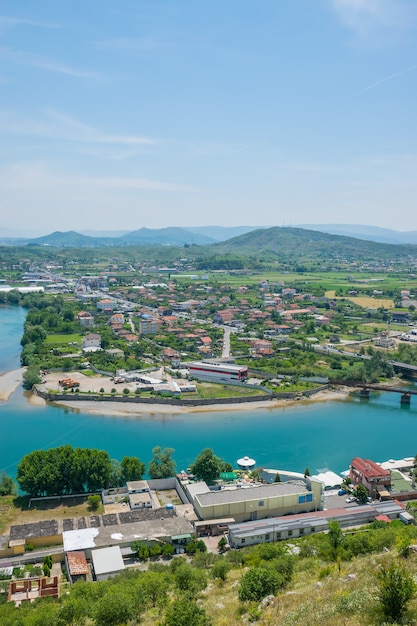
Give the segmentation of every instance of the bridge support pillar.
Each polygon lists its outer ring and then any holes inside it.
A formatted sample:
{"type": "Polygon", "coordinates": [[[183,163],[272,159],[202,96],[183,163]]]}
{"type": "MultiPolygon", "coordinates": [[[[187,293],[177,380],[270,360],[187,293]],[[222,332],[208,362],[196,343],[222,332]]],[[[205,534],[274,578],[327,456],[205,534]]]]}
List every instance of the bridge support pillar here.
{"type": "Polygon", "coordinates": [[[411,399],[411,395],[407,393],[405,393],[401,395],[400,401],[401,405],[410,405],[411,399]]]}
{"type": "Polygon", "coordinates": [[[367,399],[369,399],[370,392],[368,391],[370,390],[363,388],[365,389],[361,389],[360,394],[360,398],[367,399]]]}

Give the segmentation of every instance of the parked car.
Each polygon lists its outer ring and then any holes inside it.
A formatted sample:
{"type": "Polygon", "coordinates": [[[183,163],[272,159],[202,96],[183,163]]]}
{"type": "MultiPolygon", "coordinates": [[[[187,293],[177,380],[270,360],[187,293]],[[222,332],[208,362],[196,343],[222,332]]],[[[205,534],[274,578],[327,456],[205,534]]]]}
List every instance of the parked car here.
{"type": "Polygon", "coordinates": [[[347,493],[348,492],[344,489],[339,489],[338,494],[340,496],[346,495],[347,493]]]}
{"type": "Polygon", "coordinates": [[[355,497],[351,496],[347,498],[346,498],[345,502],[347,503],[351,503],[355,501],[356,499],[355,497]]]}

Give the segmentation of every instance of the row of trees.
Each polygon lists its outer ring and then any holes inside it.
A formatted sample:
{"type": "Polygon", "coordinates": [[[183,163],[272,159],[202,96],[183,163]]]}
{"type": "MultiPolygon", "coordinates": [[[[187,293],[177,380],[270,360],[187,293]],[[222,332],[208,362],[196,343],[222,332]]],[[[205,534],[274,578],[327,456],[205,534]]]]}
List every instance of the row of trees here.
{"type": "Polygon", "coordinates": [[[106,451],[86,448],[73,448],[70,444],[47,450],[36,450],[23,457],[17,468],[17,480],[22,491],[33,497],[39,496],[64,495],[94,491],[109,487],[116,487],[128,480],[136,480],[141,479],[145,471],[145,464],[136,457],[124,457],[120,463],[111,459],[106,451]]]}
{"type": "MultiPolygon", "coordinates": [[[[41,496],[64,495],[95,491],[105,488],[121,486],[129,481],[142,479],[145,473],[145,464],[135,456],[125,456],[121,462],[110,458],[106,451],[86,448],[73,448],[70,444],[47,450],[36,450],[23,457],[17,469],[17,480],[21,490],[33,497],[41,496]]],[[[191,472],[199,479],[211,484],[220,478],[222,472],[232,471],[232,466],[216,455],[211,448],[205,448],[190,466],[191,472]]],[[[165,478],[175,476],[176,464],[173,458],[174,449],[157,446],[152,449],[153,456],[148,465],[148,476],[153,479],[165,478]]]]}
{"type": "MultiPolygon", "coordinates": [[[[106,451],[87,448],[73,448],[70,444],[47,450],[36,450],[24,456],[18,466],[17,473],[17,480],[21,490],[32,497],[75,494],[100,490],[104,488],[123,486],[127,481],[142,480],[146,469],[145,463],[135,456],[125,456],[121,462],[110,458],[106,451]]],[[[174,476],[176,471],[176,464],[172,457],[174,451],[171,447],[163,449],[158,446],[153,449],[153,456],[148,466],[148,473],[151,478],[163,478],[174,476]]],[[[11,479],[4,476],[0,483],[5,489],[11,479]]]]}

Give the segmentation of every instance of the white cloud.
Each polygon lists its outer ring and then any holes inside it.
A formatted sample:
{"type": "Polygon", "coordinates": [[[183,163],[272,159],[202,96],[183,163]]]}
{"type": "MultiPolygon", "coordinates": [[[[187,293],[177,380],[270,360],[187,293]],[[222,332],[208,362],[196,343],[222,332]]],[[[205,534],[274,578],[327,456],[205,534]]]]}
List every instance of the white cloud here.
{"type": "Polygon", "coordinates": [[[0,26],[4,25],[13,27],[14,26],[21,26],[19,25],[37,27],[51,29],[60,29],[61,25],[56,23],[44,22],[29,19],[6,16],[0,15],[0,26]]]}
{"type": "Polygon", "coordinates": [[[371,42],[377,42],[386,41],[388,32],[392,38],[393,33],[403,32],[406,29],[415,27],[417,23],[416,19],[417,15],[415,3],[405,0],[330,0],[331,5],[339,18],[348,28],[350,28],[359,39],[365,39],[371,42]]]}
{"type": "Polygon", "coordinates": [[[97,79],[101,77],[98,73],[74,68],[44,56],[30,54],[22,51],[15,50],[5,47],[0,47],[0,59],[13,63],[26,66],[35,67],[41,69],[74,77],[88,79],[97,79]]]}
{"type": "Polygon", "coordinates": [[[145,145],[153,145],[159,142],[155,139],[133,134],[129,135],[108,133],[93,127],[75,118],[48,108],[43,119],[30,119],[14,114],[0,112],[0,132],[9,135],[23,135],[82,143],[83,144],[104,144],[129,146],[133,148],[145,145]]]}
{"type": "Polygon", "coordinates": [[[3,192],[9,190],[17,190],[23,193],[34,191],[52,193],[58,191],[71,195],[74,193],[87,192],[90,197],[92,193],[115,190],[138,190],[180,192],[194,192],[199,191],[191,186],[178,183],[164,181],[147,178],[141,175],[133,176],[95,176],[67,173],[61,173],[53,170],[47,163],[39,162],[31,162],[27,163],[16,163],[5,166],[0,172],[0,186],[3,192]]]}

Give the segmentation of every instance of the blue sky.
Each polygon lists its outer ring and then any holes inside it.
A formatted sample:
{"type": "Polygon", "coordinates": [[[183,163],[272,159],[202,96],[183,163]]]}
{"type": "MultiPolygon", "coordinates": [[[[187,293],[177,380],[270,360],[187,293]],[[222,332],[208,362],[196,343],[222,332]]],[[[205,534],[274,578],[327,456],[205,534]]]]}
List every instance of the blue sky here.
{"type": "Polygon", "coordinates": [[[0,6],[0,231],[46,233],[54,230],[117,229],[214,224],[225,225],[293,225],[309,223],[347,223],[370,224],[402,230],[417,230],[417,114],[417,3],[413,0],[214,0],[199,3],[188,0],[79,0],[59,2],[52,0],[3,0],[0,6]]]}

